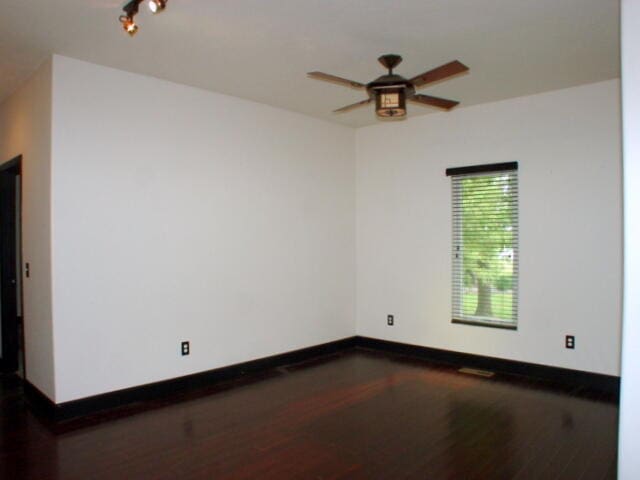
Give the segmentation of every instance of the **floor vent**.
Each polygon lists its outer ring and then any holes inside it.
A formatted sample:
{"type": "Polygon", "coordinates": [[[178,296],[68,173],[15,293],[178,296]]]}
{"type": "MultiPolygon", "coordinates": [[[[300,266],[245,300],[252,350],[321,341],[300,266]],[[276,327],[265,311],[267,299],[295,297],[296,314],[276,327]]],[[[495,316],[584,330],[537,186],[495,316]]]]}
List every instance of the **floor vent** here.
{"type": "Polygon", "coordinates": [[[494,376],[494,372],[464,367],[457,370],[461,373],[469,374],[479,376],[485,377],[489,378],[494,376]]]}

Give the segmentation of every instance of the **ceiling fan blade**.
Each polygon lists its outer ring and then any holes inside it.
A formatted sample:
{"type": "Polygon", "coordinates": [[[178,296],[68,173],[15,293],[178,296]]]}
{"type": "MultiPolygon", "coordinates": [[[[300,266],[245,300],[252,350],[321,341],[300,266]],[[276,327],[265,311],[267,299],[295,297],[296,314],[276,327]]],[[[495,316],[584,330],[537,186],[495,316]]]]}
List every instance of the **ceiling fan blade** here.
{"type": "Polygon", "coordinates": [[[432,83],[449,78],[449,77],[463,73],[469,70],[469,68],[457,60],[453,61],[416,76],[409,81],[414,85],[414,87],[419,88],[432,83]]]}
{"type": "Polygon", "coordinates": [[[447,110],[449,110],[459,104],[460,102],[427,95],[417,94],[413,96],[408,98],[408,100],[427,105],[447,110]]]}
{"type": "Polygon", "coordinates": [[[342,113],[365,105],[371,102],[373,100],[370,98],[367,99],[353,104],[351,104],[335,110],[334,109],[333,113],[342,113]]]}
{"type": "Polygon", "coordinates": [[[328,74],[321,72],[309,72],[307,75],[311,78],[330,82],[356,89],[362,89],[366,86],[359,82],[354,81],[336,76],[328,74]]]}

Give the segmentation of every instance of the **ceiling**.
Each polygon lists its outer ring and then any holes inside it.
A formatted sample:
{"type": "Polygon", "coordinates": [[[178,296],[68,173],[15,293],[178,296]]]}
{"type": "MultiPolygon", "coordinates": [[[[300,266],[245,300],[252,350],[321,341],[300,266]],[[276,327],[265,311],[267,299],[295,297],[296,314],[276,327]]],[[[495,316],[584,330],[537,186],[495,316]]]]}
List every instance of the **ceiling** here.
{"type": "MultiPolygon", "coordinates": [[[[0,4],[0,102],[6,98],[50,55],[54,53],[256,101],[346,125],[361,126],[377,122],[371,106],[343,114],[332,114],[331,110],[365,98],[365,93],[307,78],[306,72],[318,70],[365,83],[385,72],[375,59],[383,53],[400,53],[405,60],[395,71],[408,78],[456,58],[470,67],[470,73],[419,91],[461,101],[461,107],[619,77],[619,0],[169,0],[166,12],[153,17],[144,6],[136,19],[141,29],[133,39],[123,32],[117,20],[124,2],[113,0],[3,0],[0,4]]],[[[427,114],[436,110],[411,103],[410,115],[427,114]]]]}

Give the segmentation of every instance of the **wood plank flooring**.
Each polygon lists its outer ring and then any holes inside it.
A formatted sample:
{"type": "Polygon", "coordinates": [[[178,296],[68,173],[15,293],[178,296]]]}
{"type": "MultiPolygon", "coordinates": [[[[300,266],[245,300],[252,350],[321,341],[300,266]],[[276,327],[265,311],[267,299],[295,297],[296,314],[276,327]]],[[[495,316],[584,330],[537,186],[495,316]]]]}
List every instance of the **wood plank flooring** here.
{"type": "Polygon", "coordinates": [[[24,403],[19,380],[0,377],[0,479],[93,479],[439,479],[615,479],[618,405],[614,399],[579,388],[566,388],[534,380],[496,374],[492,379],[459,373],[456,368],[385,353],[353,349],[300,364],[283,367],[191,393],[55,425],[34,415],[24,403]]]}

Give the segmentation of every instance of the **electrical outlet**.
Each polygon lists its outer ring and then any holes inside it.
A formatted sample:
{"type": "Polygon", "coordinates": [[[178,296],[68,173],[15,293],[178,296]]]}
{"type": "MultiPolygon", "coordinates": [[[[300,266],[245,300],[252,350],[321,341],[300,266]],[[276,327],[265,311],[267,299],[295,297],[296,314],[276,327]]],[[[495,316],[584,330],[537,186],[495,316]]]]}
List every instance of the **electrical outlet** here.
{"type": "Polygon", "coordinates": [[[190,354],[190,345],[188,341],[183,341],[181,344],[181,352],[182,356],[185,356],[190,354]]]}
{"type": "Polygon", "coordinates": [[[394,315],[388,315],[387,318],[387,325],[389,326],[393,326],[394,324],[394,315]]]}
{"type": "Polygon", "coordinates": [[[575,349],[575,336],[571,335],[566,335],[565,340],[565,347],[568,349],[575,349]]]}

